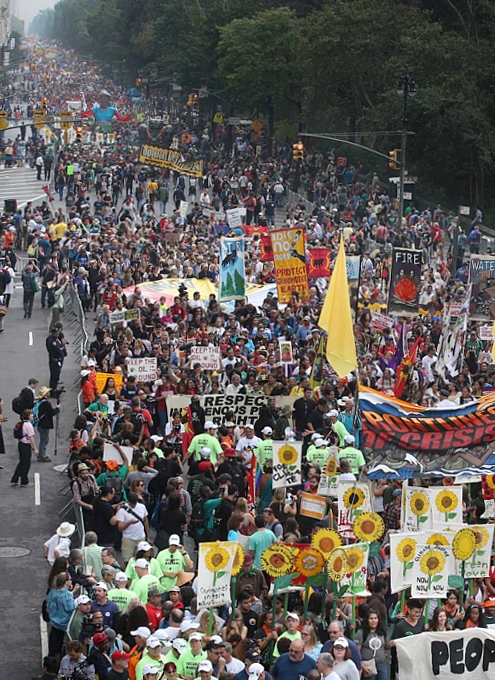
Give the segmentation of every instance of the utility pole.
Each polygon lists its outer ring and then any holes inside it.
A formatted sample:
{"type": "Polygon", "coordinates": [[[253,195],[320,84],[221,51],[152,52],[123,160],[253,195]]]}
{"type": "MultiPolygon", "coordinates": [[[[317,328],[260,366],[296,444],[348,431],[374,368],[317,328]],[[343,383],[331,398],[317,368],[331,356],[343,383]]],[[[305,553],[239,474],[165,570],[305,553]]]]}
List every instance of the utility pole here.
{"type": "Polygon", "coordinates": [[[399,233],[402,228],[402,221],[404,214],[404,194],[405,174],[406,152],[407,128],[407,102],[408,96],[414,97],[417,93],[415,82],[409,74],[407,67],[404,73],[400,78],[397,85],[397,91],[399,96],[403,96],[403,110],[401,134],[401,158],[400,169],[399,192],[399,211],[397,232],[399,233]]]}

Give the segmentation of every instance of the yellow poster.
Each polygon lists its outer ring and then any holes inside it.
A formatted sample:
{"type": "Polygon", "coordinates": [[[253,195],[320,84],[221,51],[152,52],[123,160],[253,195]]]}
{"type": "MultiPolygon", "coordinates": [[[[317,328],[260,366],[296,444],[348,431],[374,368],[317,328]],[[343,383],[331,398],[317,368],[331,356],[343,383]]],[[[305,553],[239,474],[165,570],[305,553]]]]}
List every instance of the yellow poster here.
{"type": "Polygon", "coordinates": [[[122,384],[123,378],[121,374],[114,374],[99,372],[97,372],[96,377],[96,388],[99,395],[105,387],[108,378],[114,378],[116,388],[120,391],[122,388],[122,384]]]}
{"type": "Polygon", "coordinates": [[[290,302],[292,293],[297,292],[302,300],[309,300],[309,289],[305,253],[305,240],[303,227],[270,231],[270,237],[272,245],[279,302],[284,303],[290,302]]]}
{"type": "Polygon", "coordinates": [[[202,177],[203,173],[203,160],[187,161],[183,160],[181,152],[172,149],[168,149],[147,145],[142,145],[139,154],[139,162],[145,164],[174,170],[188,176],[198,177],[202,177]]]}

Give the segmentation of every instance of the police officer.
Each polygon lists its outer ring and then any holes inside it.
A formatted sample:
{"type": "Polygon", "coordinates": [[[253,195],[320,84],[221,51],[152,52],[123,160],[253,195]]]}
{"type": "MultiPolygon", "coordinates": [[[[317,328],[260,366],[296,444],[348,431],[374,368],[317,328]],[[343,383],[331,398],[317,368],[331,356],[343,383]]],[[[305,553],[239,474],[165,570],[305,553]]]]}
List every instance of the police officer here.
{"type": "Polygon", "coordinates": [[[46,346],[49,356],[50,381],[49,384],[51,390],[56,390],[60,377],[61,370],[64,357],[64,348],[59,336],[58,328],[54,327],[50,329],[50,334],[46,340],[46,346]]]}

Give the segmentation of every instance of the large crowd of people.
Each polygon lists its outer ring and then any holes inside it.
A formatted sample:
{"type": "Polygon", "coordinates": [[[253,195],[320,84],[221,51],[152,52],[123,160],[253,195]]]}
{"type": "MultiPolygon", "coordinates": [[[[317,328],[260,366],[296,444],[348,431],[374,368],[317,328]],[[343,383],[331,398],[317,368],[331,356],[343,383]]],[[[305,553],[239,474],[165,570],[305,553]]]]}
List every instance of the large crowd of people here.
{"type": "MultiPolygon", "coordinates": [[[[27,157],[54,185],[60,208],[48,201],[1,216],[5,268],[0,276],[0,303],[9,304],[8,288],[19,249],[32,258],[22,272],[25,319],[37,302],[52,311],[52,331],[47,341],[51,378],[48,388],[30,380],[21,409],[20,463],[10,483],[28,486],[31,449],[44,461],[57,408],[48,401],[57,391],[65,353],[62,323],[68,288],[74,289],[92,334],[80,365],[81,410],[70,433],[67,463],[73,501],[84,519],[85,545],[72,547],[75,525],[64,521],[44,545],[48,569],[44,616],[51,627],[42,677],[112,680],[211,680],[301,680],[352,680],[397,677],[394,639],[423,632],[495,626],[495,578],[479,579],[466,595],[460,587],[424,612],[424,602],[410,597],[404,607],[390,591],[389,532],[401,529],[401,480],[376,479],[372,483],[373,509],[383,518],[387,532],[379,553],[368,560],[368,597],[361,597],[355,615],[345,594],[334,606],[332,593],[317,587],[306,604],[296,589],[288,599],[275,595],[260,555],[271,543],[307,544],[318,529],[336,527],[336,505],[330,501],[322,521],[301,514],[302,491],[316,496],[330,446],[337,447],[342,479],[364,480],[367,472],[356,405],[357,383],[393,395],[397,377],[393,359],[404,330],[407,342],[422,339],[402,397],[419,405],[465,404],[482,397],[491,386],[492,342],[480,340],[476,323],[466,338],[464,362],[451,376],[434,371],[446,302],[465,299],[468,273],[462,251],[476,252],[478,225],[459,240],[462,265],[451,267],[451,241],[458,222],[441,207],[419,211],[411,203],[403,220],[377,173],[356,163],[343,166],[319,150],[307,152],[301,172],[302,196],[288,192],[296,171],[288,146],[257,152],[252,131],[236,130],[233,153],[227,153],[227,128],[212,127],[178,105],[156,100],[138,117],[122,93],[88,64],[79,65],[86,92],[74,91],[71,78],[77,58],[56,45],[32,44],[31,67],[19,68],[11,95],[23,111],[44,104],[49,115],[57,115],[70,99],[81,101],[83,113],[99,91],[118,102],[113,139],[103,139],[83,121],[85,144],[43,139],[34,127],[27,141],[21,134],[12,144],[12,156],[27,157]],[[277,283],[273,262],[264,258],[258,228],[296,226],[304,227],[307,249],[329,248],[335,261],[341,232],[348,255],[361,255],[361,277],[354,310],[358,371],[340,379],[326,362],[316,382],[313,371],[322,333],[317,322],[329,283],[326,277],[310,279],[308,301],[295,292],[288,304],[280,305],[274,285],[256,305],[247,299],[224,304],[212,293],[205,300],[200,283],[218,284],[220,236],[244,234],[246,282],[267,286],[277,283]],[[202,541],[242,541],[247,549],[231,603],[217,609],[213,616],[197,607],[197,547],[202,541]],[[386,311],[393,245],[423,250],[422,312],[381,331],[374,328],[372,311],[386,311]],[[139,163],[139,124],[157,114],[166,115],[161,145],[177,145],[185,159],[204,159],[201,179],[139,163]],[[273,443],[286,440],[303,441],[302,484],[288,489],[272,489],[273,443]],[[197,346],[220,348],[219,369],[204,371],[191,352],[197,346]],[[140,381],[129,368],[129,359],[157,359],[154,379],[140,381]],[[225,213],[232,207],[245,207],[244,227],[231,230],[225,213]],[[250,396],[263,400],[247,421],[234,406],[250,396]],[[208,415],[206,400],[223,395],[234,398],[213,416],[208,415]],[[279,338],[292,344],[292,364],[282,363],[279,338]],[[151,296],[146,285],[161,281],[171,286],[151,296]],[[118,311],[132,312],[127,320],[113,321],[118,311]],[[252,486],[253,469],[260,469],[256,486],[252,486]]],[[[482,523],[483,503],[475,485],[464,489],[465,521],[482,523]]],[[[436,481],[413,480],[424,487],[436,481]]]]}

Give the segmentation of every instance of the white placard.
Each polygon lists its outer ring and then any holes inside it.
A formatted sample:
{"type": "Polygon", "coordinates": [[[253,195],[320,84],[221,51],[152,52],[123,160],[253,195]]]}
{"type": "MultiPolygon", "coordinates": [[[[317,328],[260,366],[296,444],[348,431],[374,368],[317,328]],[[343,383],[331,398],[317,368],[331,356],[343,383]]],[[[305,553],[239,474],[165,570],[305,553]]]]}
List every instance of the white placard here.
{"type": "Polygon", "coordinates": [[[273,441],[273,469],[272,484],[273,488],[285,488],[301,484],[301,470],[302,442],[290,441],[292,442],[277,442],[273,441]]]}
{"type": "Polygon", "coordinates": [[[111,324],[116,324],[124,322],[125,320],[126,311],[124,310],[115,310],[115,311],[109,313],[109,320],[111,324]]]}
{"type": "Polygon", "coordinates": [[[493,327],[489,325],[484,325],[479,328],[479,334],[480,340],[485,341],[492,340],[493,338],[493,332],[492,334],[493,327]]]}
{"type": "MultiPolygon", "coordinates": [[[[116,460],[122,465],[125,463],[119,451],[112,443],[107,442],[104,444],[103,461],[116,460]]],[[[130,464],[132,460],[133,452],[133,448],[129,446],[122,446],[120,447],[126,456],[128,460],[128,464],[130,464]]]]}
{"type": "Polygon", "coordinates": [[[232,229],[242,227],[242,216],[241,209],[235,208],[227,211],[226,216],[227,214],[227,220],[230,228],[232,229]]]}
{"type": "Polygon", "coordinates": [[[180,204],[180,216],[185,219],[187,217],[188,207],[188,202],[186,201],[181,201],[180,204]]]}
{"type": "Polygon", "coordinates": [[[199,346],[191,347],[191,367],[198,362],[203,370],[207,370],[218,371],[220,368],[220,360],[221,356],[219,347],[199,346]]]}
{"type": "Polygon", "coordinates": [[[378,312],[373,312],[371,319],[370,327],[375,330],[382,331],[386,329],[393,329],[394,325],[394,321],[392,317],[378,312]]]}
{"type": "Polygon", "coordinates": [[[157,374],[157,358],[148,358],[132,358],[127,360],[128,376],[134,376],[137,382],[148,382],[156,380],[157,374]]]}
{"type": "Polygon", "coordinates": [[[237,542],[220,542],[203,543],[199,544],[198,567],[197,600],[197,609],[217,607],[231,602],[231,574],[237,547],[237,542]]]}

